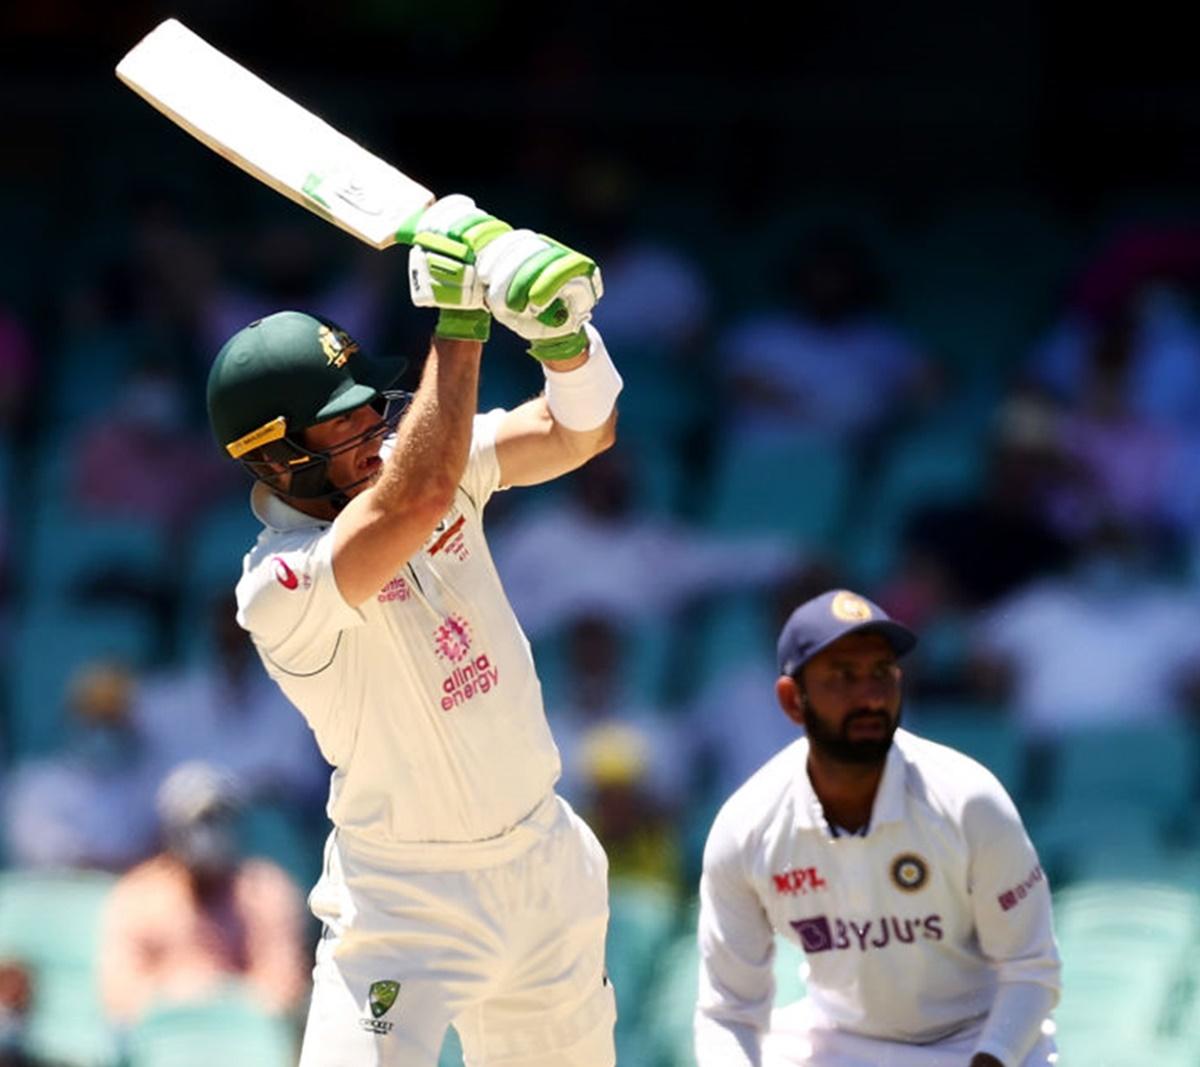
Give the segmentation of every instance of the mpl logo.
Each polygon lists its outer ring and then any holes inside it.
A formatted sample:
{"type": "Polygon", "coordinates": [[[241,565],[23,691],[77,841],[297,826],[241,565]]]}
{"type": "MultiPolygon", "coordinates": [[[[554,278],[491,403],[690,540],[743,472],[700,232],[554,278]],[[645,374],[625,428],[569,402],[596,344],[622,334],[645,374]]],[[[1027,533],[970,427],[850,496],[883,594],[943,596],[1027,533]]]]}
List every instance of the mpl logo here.
{"type": "Polygon", "coordinates": [[[471,631],[468,622],[459,615],[448,615],[434,632],[434,640],[438,655],[454,663],[461,661],[469,654],[471,646],[471,631]]]}
{"type": "Polygon", "coordinates": [[[798,895],[826,888],[828,884],[819,874],[815,866],[805,868],[793,868],[777,874],[772,875],[775,891],[779,894],[798,895]]]}

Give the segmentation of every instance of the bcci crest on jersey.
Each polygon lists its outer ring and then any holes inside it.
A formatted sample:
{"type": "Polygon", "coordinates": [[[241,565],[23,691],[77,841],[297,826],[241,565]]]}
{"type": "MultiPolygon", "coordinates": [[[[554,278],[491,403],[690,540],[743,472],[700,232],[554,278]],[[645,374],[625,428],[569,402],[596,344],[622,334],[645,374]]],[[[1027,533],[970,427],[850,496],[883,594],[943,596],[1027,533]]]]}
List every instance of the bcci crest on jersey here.
{"type": "Polygon", "coordinates": [[[365,1030],[380,1035],[386,1035],[395,1027],[391,1021],[383,1021],[381,1017],[387,1013],[395,1003],[400,989],[400,983],[392,980],[381,980],[371,984],[368,991],[368,1005],[372,1018],[360,1018],[360,1026],[365,1030]]]}

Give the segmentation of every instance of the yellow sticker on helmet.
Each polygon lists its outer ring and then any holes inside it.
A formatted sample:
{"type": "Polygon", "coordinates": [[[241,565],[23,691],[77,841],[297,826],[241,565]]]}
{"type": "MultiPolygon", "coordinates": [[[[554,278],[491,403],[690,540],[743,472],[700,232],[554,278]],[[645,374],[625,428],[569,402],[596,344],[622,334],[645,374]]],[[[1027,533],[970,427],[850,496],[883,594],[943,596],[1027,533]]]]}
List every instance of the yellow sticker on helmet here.
{"type": "Polygon", "coordinates": [[[279,416],[242,437],[226,445],[227,450],[233,458],[239,458],[249,452],[261,446],[284,437],[287,431],[286,420],[284,416],[279,416]]]}

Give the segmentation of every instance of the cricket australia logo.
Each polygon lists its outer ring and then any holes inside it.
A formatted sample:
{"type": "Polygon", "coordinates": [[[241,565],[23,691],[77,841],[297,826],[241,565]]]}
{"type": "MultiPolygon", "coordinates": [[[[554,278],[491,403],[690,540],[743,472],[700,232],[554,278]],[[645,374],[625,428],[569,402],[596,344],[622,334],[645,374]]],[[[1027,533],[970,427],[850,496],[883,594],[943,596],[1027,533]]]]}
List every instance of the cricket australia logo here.
{"type": "Polygon", "coordinates": [[[358,351],[358,346],[344,330],[334,330],[323,324],[318,328],[318,337],[329,366],[343,367],[349,358],[358,351]]]}
{"type": "Polygon", "coordinates": [[[459,615],[448,615],[435,631],[434,638],[438,655],[456,664],[467,656],[471,647],[471,634],[469,624],[459,615]]]}
{"type": "Polygon", "coordinates": [[[381,980],[371,984],[368,991],[368,1007],[372,1018],[360,1018],[360,1026],[365,1030],[380,1035],[386,1035],[395,1027],[391,1021],[383,1021],[382,1018],[393,1006],[400,990],[400,983],[393,980],[381,980]]]}

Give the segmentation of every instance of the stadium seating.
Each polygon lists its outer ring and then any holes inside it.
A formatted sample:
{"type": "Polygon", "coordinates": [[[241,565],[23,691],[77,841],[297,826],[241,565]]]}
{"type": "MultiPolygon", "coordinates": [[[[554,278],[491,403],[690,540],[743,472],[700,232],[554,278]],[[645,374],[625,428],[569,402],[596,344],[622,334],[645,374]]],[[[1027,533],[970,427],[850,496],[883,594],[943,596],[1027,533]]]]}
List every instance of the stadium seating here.
{"type": "Polygon", "coordinates": [[[703,518],[710,527],[724,533],[775,534],[792,538],[803,548],[828,549],[834,548],[851,488],[852,470],[846,451],[832,442],[814,438],[799,438],[780,444],[733,443],[721,455],[713,475],[708,512],[703,518]]]}
{"type": "Polygon", "coordinates": [[[33,982],[33,1006],[29,1024],[28,1041],[31,1054],[72,1067],[110,1067],[117,1055],[116,1038],[105,1018],[99,1000],[95,976],[100,913],[115,879],[108,875],[91,872],[52,873],[5,871],[0,872],[0,957],[18,960],[30,968],[33,982]]]}
{"type": "Polygon", "coordinates": [[[297,1035],[295,1027],[287,1020],[266,1013],[234,984],[218,995],[197,1003],[161,1004],[150,1012],[129,1034],[126,1067],[252,1067],[293,1067],[297,1058],[297,1035]]]}
{"type": "Polygon", "coordinates": [[[966,754],[984,765],[997,777],[1014,798],[1019,799],[1024,791],[1026,774],[1026,756],[1025,743],[1013,722],[1001,711],[989,705],[967,702],[956,703],[930,702],[916,705],[905,712],[905,724],[922,737],[948,746],[966,754]]]}
{"type": "Polygon", "coordinates": [[[1122,1067],[1147,1064],[1195,1067],[1200,1050],[1195,1023],[1196,969],[1194,959],[1200,940],[1200,891],[1172,886],[1120,881],[1083,884],[1055,894],[1056,929],[1064,962],[1064,997],[1055,1014],[1064,1064],[1085,1063],[1122,1067]]]}
{"type": "Polygon", "coordinates": [[[1141,723],[1134,721],[1121,725],[1090,727],[1073,732],[1056,746],[1056,763],[1053,794],[1055,798],[1123,800],[1169,812],[1179,810],[1196,796],[1200,778],[1200,732],[1192,725],[1181,720],[1158,723],[1141,723]]]}
{"type": "Polygon", "coordinates": [[[6,683],[10,715],[9,740],[14,759],[43,754],[62,744],[67,723],[66,702],[68,684],[77,669],[92,662],[114,662],[135,668],[149,662],[158,638],[152,619],[134,608],[60,609],[39,612],[25,619],[13,638],[10,671],[6,683]]]}

